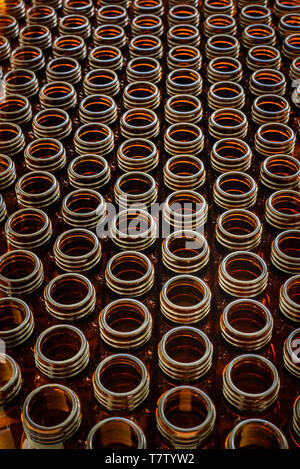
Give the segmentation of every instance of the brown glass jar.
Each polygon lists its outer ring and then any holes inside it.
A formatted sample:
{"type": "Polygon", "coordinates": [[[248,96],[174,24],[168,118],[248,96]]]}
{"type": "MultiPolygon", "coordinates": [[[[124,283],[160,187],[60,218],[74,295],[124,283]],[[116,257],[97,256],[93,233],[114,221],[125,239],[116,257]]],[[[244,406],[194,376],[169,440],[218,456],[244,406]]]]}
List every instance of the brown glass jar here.
{"type": "Polygon", "coordinates": [[[250,450],[248,449],[269,450],[288,449],[288,443],[284,435],[281,430],[270,422],[262,419],[248,419],[240,422],[234,427],[226,439],[225,448],[236,450],[243,449],[250,450]]]}
{"type": "Polygon", "coordinates": [[[19,205],[23,208],[39,208],[41,209],[52,206],[57,203],[60,197],[60,187],[56,178],[51,173],[44,171],[31,171],[31,172],[24,174],[17,182],[15,189],[16,194],[19,205]]]}
{"type": "Polygon", "coordinates": [[[223,374],[223,393],[228,403],[240,413],[261,414],[274,405],[278,397],[280,385],[279,376],[276,368],[270,361],[262,356],[253,354],[240,355],[233,359],[225,368],[223,374]]]}
{"type": "Polygon", "coordinates": [[[195,276],[189,275],[178,275],[171,278],[163,285],[160,296],[160,308],[161,314],[167,318],[171,322],[182,325],[187,325],[197,323],[206,317],[210,313],[211,299],[211,291],[204,281],[195,276]]]}
{"type": "Polygon", "coordinates": [[[65,167],[67,159],[66,155],[66,151],[64,147],[60,141],[56,139],[52,138],[39,138],[32,141],[26,146],[24,153],[24,160],[27,168],[32,171],[36,171],[43,170],[47,172],[55,173],[59,171],[65,167]]]}
{"type": "Polygon", "coordinates": [[[5,90],[8,95],[20,95],[29,99],[36,95],[38,91],[39,87],[36,75],[32,70],[28,69],[17,68],[9,71],[4,75],[3,80],[3,86],[5,90]]]}
{"type": "Polygon", "coordinates": [[[34,356],[36,367],[41,376],[45,376],[48,380],[61,382],[61,380],[69,380],[73,379],[85,369],[89,361],[90,355],[88,342],[82,331],[72,325],[62,324],[50,327],[44,330],[37,338],[34,348],[34,356]]]}
{"type": "Polygon", "coordinates": [[[119,146],[117,154],[118,167],[124,172],[139,171],[148,173],[157,167],[159,160],[159,154],[156,145],[151,141],[147,139],[134,138],[126,140],[119,146]]]}
{"type": "Polygon", "coordinates": [[[243,74],[243,70],[241,62],[237,59],[233,57],[227,57],[216,57],[209,61],[207,68],[207,78],[209,83],[214,83],[220,81],[228,81],[241,82],[243,74]]]}
{"type": "Polygon", "coordinates": [[[43,25],[47,27],[51,30],[57,27],[57,14],[54,8],[50,5],[45,5],[39,4],[41,5],[31,6],[26,12],[26,23],[30,25],[39,25],[37,24],[43,25]]]}
{"type": "Polygon", "coordinates": [[[181,68],[173,70],[167,74],[166,81],[166,91],[169,96],[172,96],[181,94],[189,94],[198,97],[202,92],[202,87],[203,81],[201,75],[195,70],[187,68],[181,68]]]}
{"type": "Polygon", "coordinates": [[[161,438],[165,448],[180,449],[194,449],[203,447],[214,429],[216,414],[215,406],[207,394],[195,387],[191,386],[179,386],[169,390],[162,395],[157,403],[156,418],[157,427],[161,438]]]}
{"type": "Polygon", "coordinates": [[[108,262],[106,266],[105,275],[106,283],[107,287],[119,296],[136,298],[141,296],[148,292],[153,287],[154,281],[154,267],[150,259],[145,254],[134,251],[124,251],[113,256],[108,262]]]}
{"type": "Polygon", "coordinates": [[[70,57],[58,57],[51,60],[47,63],[46,70],[46,76],[47,82],[63,81],[71,84],[75,86],[81,81],[81,66],[76,58],[70,57]]]}
{"type": "Polygon", "coordinates": [[[0,428],[2,435],[0,443],[0,449],[19,449],[20,445],[20,440],[22,432],[22,427],[19,410],[21,393],[22,381],[21,371],[18,365],[13,358],[6,354],[2,353],[0,355],[0,370],[1,374],[0,397],[0,428]]]}
{"type": "Polygon", "coordinates": [[[92,189],[96,190],[106,185],[110,181],[111,175],[110,167],[106,159],[102,156],[95,154],[83,154],[73,159],[68,166],[68,178],[70,185],[76,189],[92,189]]]}
{"type": "Polygon", "coordinates": [[[130,413],[142,405],[149,393],[149,378],[147,370],[142,361],[133,355],[122,353],[118,353],[103,359],[97,367],[93,376],[93,385],[95,397],[102,407],[111,412],[125,413],[130,413]]]}
{"type": "Polygon", "coordinates": [[[210,250],[207,242],[203,235],[195,231],[187,230],[179,230],[181,231],[176,231],[168,235],[162,243],[162,261],[166,268],[167,268],[173,272],[187,274],[198,272],[204,268],[207,264],[209,262],[210,250]]]}
{"type": "MultiPolygon", "coordinates": [[[[0,310],[1,314],[0,327],[0,339],[4,342],[4,346],[12,350],[25,343],[32,335],[35,325],[34,317],[30,308],[24,301],[13,297],[5,297],[0,299],[0,310]]],[[[6,391],[3,388],[2,393],[0,390],[0,396],[3,394],[5,398],[6,391]]],[[[9,392],[7,398],[10,400],[9,392]]]]}
{"type": "Polygon", "coordinates": [[[95,425],[90,431],[87,437],[86,448],[89,449],[107,450],[111,448],[118,449],[146,449],[146,438],[141,428],[133,421],[122,417],[111,417],[106,419],[105,419],[95,425]]]}
{"type": "Polygon", "coordinates": [[[38,47],[31,45],[27,46],[20,46],[13,50],[11,54],[10,61],[11,65],[13,69],[22,68],[29,69],[36,73],[40,73],[44,69],[45,65],[45,59],[42,50],[38,47]]]}
{"type": "Polygon", "coordinates": [[[269,223],[273,227],[280,230],[293,229],[300,229],[300,212],[299,207],[300,199],[298,191],[288,190],[280,190],[272,193],[266,202],[265,215],[265,221],[269,223]]]}
{"type": "Polygon", "coordinates": [[[103,223],[107,215],[106,203],[104,197],[98,192],[92,189],[78,189],[67,194],[63,200],[61,212],[63,220],[68,227],[79,227],[88,229],[92,229],[103,223]]]}
{"type": "Polygon", "coordinates": [[[284,316],[295,323],[300,323],[300,304],[298,296],[298,290],[300,283],[300,275],[296,275],[291,277],[283,283],[280,289],[279,306],[280,310],[284,316]]]}
{"type": "Polygon", "coordinates": [[[261,257],[254,253],[246,251],[239,251],[228,254],[219,265],[219,286],[228,294],[232,296],[253,298],[261,294],[267,288],[268,275],[268,271],[266,263],[261,257]]]}
{"type": "Polygon", "coordinates": [[[14,249],[23,249],[38,252],[42,246],[47,246],[52,238],[52,224],[46,213],[39,209],[35,208],[24,208],[13,213],[8,219],[5,226],[5,232],[9,248],[14,249]]]}
{"type": "Polygon", "coordinates": [[[252,162],[252,153],[250,148],[248,144],[244,141],[240,139],[232,138],[227,138],[218,140],[213,146],[210,155],[210,160],[212,168],[216,171],[220,173],[235,171],[239,171],[243,172],[248,170],[251,166],[252,162]]]}
{"type": "Polygon", "coordinates": [[[48,313],[59,320],[68,322],[77,320],[88,316],[95,310],[96,302],[96,295],[94,287],[87,277],[77,273],[66,273],[53,278],[47,285],[44,291],[45,306],[48,313]]]}
{"type": "Polygon", "coordinates": [[[285,189],[298,190],[300,183],[300,164],[298,160],[290,155],[276,154],[265,158],[261,164],[260,173],[260,181],[263,185],[272,190],[280,190],[285,189]]]}
{"type": "Polygon", "coordinates": [[[247,250],[249,251],[254,249],[260,245],[262,236],[262,225],[257,215],[250,211],[242,209],[232,209],[224,212],[217,218],[216,227],[216,240],[223,246],[231,251],[242,250],[247,250]]]}
{"type": "Polygon", "coordinates": [[[115,350],[135,350],[145,346],[152,334],[152,317],[147,307],[139,301],[131,298],[112,301],[101,312],[99,316],[99,325],[100,339],[107,345],[115,350]]]}
{"type": "Polygon", "coordinates": [[[12,157],[19,154],[23,150],[25,146],[25,138],[21,129],[18,125],[10,122],[6,123],[1,122],[0,125],[0,153],[12,157]]]}
{"type": "Polygon", "coordinates": [[[171,191],[177,191],[181,189],[185,189],[194,191],[200,187],[205,183],[206,173],[203,162],[197,157],[190,154],[185,155],[177,155],[173,156],[167,160],[163,170],[163,177],[164,183],[171,191]]]}
{"type": "Polygon", "coordinates": [[[259,350],[267,345],[272,338],[273,324],[273,318],[268,308],[261,303],[255,300],[246,298],[236,300],[228,304],[223,311],[220,320],[220,325],[221,335],[229,345],[234,347],[238,351],[251,352],[259,350]]]}
{"type": "Polygon", "coordinates": [[[194,327],[186,326],[181,326],[169,330],[168,332],[164,334],[158,345],[158,366],[165,375],[178,383],[188,383],[198,380],[207,374],[212,365],[213,346],[206,334],[194,327]]]}
{"type": "MultiPolygon", "coordinates": [[[[22,411],[22,421],[25,434],[22,445],[22,449],[62,449],[68,444],[68,440],[75,436],[81,424],[81,409],[80,402],[77,395],[69,388],[60,384],[49,384],[40,387],[32,391],[25,400],[22,411]]],[[[79,447],[76,444],[74,439],[75,447],[79,447]]]]}
{"type": "Polygon", "coordinates": [[[54,244],[53,249],[56,265],[62,270],[66,272],[85,272],[91,270],[97,265],[98,265],[101,259],[102,253],[101,245],[97,236],[91,231],[81,228],[73,228],[75,229],[65,231],[58,236],[54,244]]]}
{"type": "Polygon", "coordinates": [[[13,250],[6,253],[0,257],[0,290],[7,296],[17,296],[29,295],[39,289],[44,280],[44,275],[43,266],[40,260],[33,252],[25,250],[13,250]]]}

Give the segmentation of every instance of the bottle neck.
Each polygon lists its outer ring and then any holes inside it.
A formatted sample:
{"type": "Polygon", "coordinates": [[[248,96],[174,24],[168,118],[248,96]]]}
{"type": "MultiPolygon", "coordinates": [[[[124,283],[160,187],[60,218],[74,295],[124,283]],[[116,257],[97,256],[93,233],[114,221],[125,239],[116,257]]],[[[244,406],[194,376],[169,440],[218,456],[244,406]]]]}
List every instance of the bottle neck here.
{"type": "Polygon", "coordinates": [[[23,448],[27,446],[38,449],[49,448],[63,448],[65,442],[71,438],[76,433],[80,426],[81,422],[81,411],[79,399],[75,393],[70,389],[59,384],[48,384],[40,387],[31,392],[27,397],[24,403],[21,417],[25,434],[27,438],[23,444],[23,448]]]}
{"type": "Polygon", "coordinates": [[[204,446],[206,442],[213,430],[215,422],[216,414],[214,405],[208,396],[202,391],[197,388],[190,386],[180,386],[172,389],[163,394],[158,401],[156,415],[157,428],[162,438],[167,444],[169,448],[180,449],[196,449],[204,446]]]}
{"type": "Polygon", "coordinates": [[[149,377],[146,368],[142,361],[133,355],[123,354],[115,354],[101,361],[96,370],[93,376],[93,385],[95,397],[100,404],[106,409],[112,412],[132,412],[144,402],[149,393],[149,377]]]}
{"type": "Polygon", "coordinates": [[[5,354],[1,353],[0,356],[1,384],[0,382],[0,411],[16,397],[19,393],[21,389],[22,383],[21,371],[18,365],[13,358],[5,354]]]}

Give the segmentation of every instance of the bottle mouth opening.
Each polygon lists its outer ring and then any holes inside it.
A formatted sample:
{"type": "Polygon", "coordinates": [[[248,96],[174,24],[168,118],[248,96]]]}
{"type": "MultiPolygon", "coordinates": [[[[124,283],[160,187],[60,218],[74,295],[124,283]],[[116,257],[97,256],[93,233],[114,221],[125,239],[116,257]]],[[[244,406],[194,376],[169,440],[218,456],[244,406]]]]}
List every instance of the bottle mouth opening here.
{"type": "Polygon", "coordinates": [[[40,263],[36,255],[29,251],[13,250],[15,251],[9,251],[7,254],[3,255],[0,261],[0,278],[5,281],[16,283],[22,282],[28,280],[37,274],[40,266],[40,263]]]}
{"type": "Polygon", "coordinates": [[[265,17],[270,15],[270,11],[269,8],[263,5],[247,5],[242,8],[241,13],[243,17],[247,17],[254,20],[259,19],[265,18],[265,17]]]}
{"type": "Polygon", "coordinates": [[[167,79],[168,81],[177,85],[184,86],[190,86],[200,81],[200,76],[198,72],[190,69],[178,69],[171,71],[168,75],[167,79]]]}
{"type": "Polygon", "coordinates": [[[282,287],[282,293],[287,297],[289,301],[293,303],[296,307],[300,307],[300,276],[294,276],[287,280],[283,286],[282,287]]]}
{"type": "Polygon", "coordinates": [[[297,231],[289,230],[279,234],[274,241],[274,249],[282,256],[296,262],[300,262],[300,233],[297,231]]]}
{"type": "Polygon", "coordinates": [[[226,447],[229,449],[287,449],[288,445],[286,440],[280,430],[271,423],[264,420],[256,419],[249,419],[238,424],[229,435],[226,442],[226,447]]]}
{"type": "Polygon", "coordinates": [[[18,182],[18,189],[21,195],[29,195],[33,198],[37,198],[51,193],[55,190],[57,186],[57,182],[54,176],[50,173],[39,171],[32,171],[21,178],[18,182]]]}
{"type": "Polygon", "coordinates": [[[236,393],[255,399],[259,397],[267,396],[279,387],[279,380],[277,371],[270,361],[260,356],[247,354],[248,355],[242,355],[231,361],[225,368],[224,377],[228,386],[236,393]]]}
{"type": "Polygon", "coordinates": [[[64,386],[55,384],[56,385],[46,385],[38,388],[31,392],[25,401],[23,409],[22,419],[24,427],[31,431],[41,432],[49,430],[54,430],[65,427],[73,418],[79,404],[77,396],[70,390],[64,386]]]}
{"type": "Polygon", "coordinates": [[[254,102],[254,108],[263,113],[268,115],[281,114],[289,114],[289,105],[285,98],[275,95],[269,95],[265,94],[256,98],[254,102]]]}
{"type": "Polygon", "coordinates": [[[100,46],[93,49],[90,54],[90,58],[94,61],[103,63],[104,64],[109,64],[109,62],[114,62],[122,57],[121,52],[119,49],[113,46],[100,46]]]}
{"type": "Polygon", "coordinates": [[[113,4],[115,5],[106,5],[100,6],[99,10],[98,11],[98,17],[104,17],[107,19],[111,19],[109,18],[115,19],[127,16],[127,14],[126,10],[123,6],[113,4]]]}
{"type": "Polygon", "coordinates": [[[173,278],[166,282],[163,288],[162,293],[163,298],[165,298],[167,302],[174,306],[176,308],[185,309],[183,310],[193,309],[198,306],[205,302],[210,295],[208,288],[204,282],[197,278],[193,276],[187,275],[181,275],[173,278]]]}
{"type": "Polygon", "coordinates": [[[267,143],[275,144],[279,144],[292,142],[295,138],[294,133],[291,128],[282,124],[265,124],[260,127],[257,132],[257,136],[263,141],[267,143]]]}
{"type": "Polygon", "coordinates": [[[78,69],[79,68],[79,64],[76,59],[69,57],[57,57],[50,61],[48,65],[47,66],[48,69],[63,77],[67,74],[78,69]]]}
{"type": "Polygon", "coordinates": [[[226,28],[229,26],[235,26],[236,22],[234,18],[226,14],[223,14],[217,13],[207,17],[205,21],[206,25],[219,28],[226,28]]]}
{"type": "Polygon", "coordinates": [[[184,433],[195,432],[204,430],[211,420],[213,423],[215,419],[215,410],[211,401],[204,392],[190,386],[179,386],[167,391],[159,400],[157,409],[158,415],[164,425],[167,425],[170,429],[184,433]]]}
{"type": "Polygon", "coordinates": [[[180,61],[187,62],[194,63],[196,59],[197,60],[201,58],[201,56],[200,51],[196,48],[192,46],[175,46],[169,51],[168,55],[170,59],[175,61],[176,62],[180,63],[180,61]]]}
{"type": "Polygon", "coordinates": [[[33,18],[36,20],[39,19],[45,19],[51,17],[56,14],[54,8],[49,5],[36,5],[28,9],[27,14],[29,21],[33,18]]]}
{"type": "Polygon", "coordinates": [[[84,44],[84,40],[80,36],[76,36],[66,35],[67,36],[62,36],[57,38],[54,42],[53,47],[58,51],[61,53],[66,52],[74,51],[83,48],[84,44]]]}
{"type": "Polygon", "coordinates": [[[49,303],[61,307],[69,307],[76,305],[76,307],[86,302],[92,295],[93,291],[92,284],[83,276],[79,274],[64,274],[57,277],[46,286],[45,293],[45,300],[49,303]]]}
{"type": "Polygon", "coordinates": [[[298,192],[294,191],[282,190],[284,191],[278,191],[274,193],[269,197],[268,204],[271,209],[279,215],[286,215],[284,216],[299,218],[300,206],[300,197],[298,192]]]}
{"type": "Polygon", "coordinates": [[[248,55],[252,59],[258,61],[256,62],[266,63],[270,62],[273,63],[275,59],[280,61],[280,54],[278,50],[271,46],[256,46],[249,50],[248,55]]]}
{"type": "Polygon", "coordinates": [[[273,324],[272,317],[268,309],[261,303],[254,300],[246,299],[242,300],[237,300],[232,302],[224,309],[221,320],[221,327],[227,331],[227,333],[237,335],[246,340],[250,338],[254,339],[255,337],[263,335],[271,329],[273,324]]]}
{"type": "Polygon", "coordinates": [[[45,139],[40,138],[33,141],[29,143],[26,149],[26,153],[31,161],[35,161],[35,162],[40,164],[53,161],[60,157],[62,157],[64,153],[64,149],[60,141],[53,139],[49,138],[45,139]]]}
{"type": "Polygon", "coordinates": [[[104,96],[96,95],[89,95],[81,101],[80,107],[87,113],[93,115],[98,115],[100,116],[108,113],[114,110],[115,106],[116,106],[114,101],[111,97],[103,95],[104,96]]]}
{"type": "Polygon", "coordinates": [[[183,180],[192,178],[203,174],[204,168],[203,164],[201,160],[191,155],[175,155],[169,159],[166,163],[166,171],[172,176],[177,177],[183,180]]]}
{"type": "Polygon", "coordinates": [[[180,114],[183,118],[187,114],[192,113],[199,112],[201,108],[201,104],[198,98],[194,96],[188,95],[176,95],[169,98],[166,105],[169,110],[173,113],[180,114]]]}
{"type": "Polygon", "coordinates": [[[242,69],[241,63],[237,59],[229,57],[224,57],[220,58],[216,58],[212,59],[209,63],[209,67],[213,70],[218,72],[227,74],[238,71],[241,71],[242,69]]]}
{"type": "Polygon", "coordinates": [[[300,176],[300,166],[299,162],[295,158],[288,155],[274,155],[264,160],[262,164],[262,170],[267,174],[278,179],[282,179],[283,181],[293,176],[300,176]]]}
{"type": "Polygon", "coordinates": [[[118,179],[116,185],[115,189],[122,194],[129,197],[130,201],[135,202],[133,201],[141,197],[149,195],[155,190],[156,186],[155,180],[151,176],[146,173],[138,172],[129,172],[131,173],[126,173],[118,179]]]}
{"type": "Polygon", "coordinates": [[[125,340],[130,335],[139,335],[149,323],[151,319],[148,309],[140,302],[136,300],[130,299],[126,300],[122,299],[113,302],[103,309],[99,317],[99,323],[102,327],[120,338],[124,337],[125,340]]]}
{"type": "Polygon", "coordinates": [[[196,8],[194,6],[190,5],[186,5],[182,5],[172,6],[169,11],[169,16],[178,19],[187,21],[190,17],[198,16],[198,12],[196,8]]]}
{"type": "Polygon", "coordinates": [[[183,326],[172,329],[165,334],[162,339],[159,346],[160,352],[163,360],[167,360],[170,364],[177,365],[183,368],[187,368],[191,366],[195,366],[207,360],[212,353],[212,347],[206,335],[202,332],[192,327],[183,326]]]}
{"type": "Polygon", "coordinates": [[[256,188],[256,184],[253,178],[245,173],[237,172],[226,172],[218,177],[216,184],[216,189],[221,193],[228,196],[236,198],[243,196],[243,198],[250,196],[255,192],[256,188]]]}
{"type": "Polygon", "coordinates": [[[59,128],[64,127],[69,124],[70,119],[68,115],[65,111],[57,109],[49,109],[38,112],[34,119],[34,123],[40,128],[45,130],[52,129],[61,129],[59,128]]]}
{"type": "Polygon", "coordinates": [[[103,360],[98,367],[95,372],[93,379],[94,386],[96,386],[100,391],[116,397],[120,396],[121,397],[138,393],[143,388],[144,388],[148,380],[148,375],[144,364],[137,358],[131,355],[123,354],[115,354],[103,360]]]}
{"type": "Polygon", "coordinates": [[[86,179],[86,181],[103,176],[107,172],[108,168],[107,161],[103,158],[97,155],[90,154],[86,154],[78,157],[71,161],[69,168],[69,176],[71,171],[73,177],[75,177],[83,181],[86,179]]]}
{"type": "Polygon", "coordinates": [[[16,332],[24,328],[25,323],[31,319],[31,313],[29,308],[25,302],[16,298],[2,298],[0,301],[0,336],[12,331],[16,332]]]}
{"type": "Polygon", "coordinates": [[[217,226],[220,232],[228,236],[233,240],[240,241],[246,240],[246,239],[259,233],[261,226],[260,222],[257,216],[250,211],[242,210],[236,210],[232,209],[234,210],[229,210],[220,215],[217,221],[217,226]]]}
{"type": "Polygon", "coordinates": [[[265,263],[263,259],[253,253],[247,252],[234,252],[225,257],[221,265],[221,268],[228,277],[240,283],[249,284],[254,283],[262,279],[267,273],[267,268],[265,263]]]}
{"type": "Polygon", "coordinates": [[[94,37],[101,40],[112,40],[123,37],[125,33],[123,27],[113,24],[105,24],[98,26],[94,33],[94,37]]]}
{"type": "Polygon", "coordinates": [[[224,55],[226,55],[226,51],[229,51],[234,48],[234,49],[239,47],[239,44],[237,39],[233,36],[221,34],[216,34],[208,39],[207,43],[207,47],[208,47],[216,51],[224,51],[224,55]]]}
{"type": "Polygon", "coordinates": [[[147,212],[143,210],[134,208],[122,211],[113,218],[111,228],[114,237],[119,238],[125,242],[128,240],[133,240],[141,238],[146,238],[150,236],[153,231],[155,227],[155,223],[153,217],[147,212]]]}
{"type": "Polygon", "coordinates": [[[43,99],[48,99],[58,104],[60,100],[65,100],[69,98],[74,94],[74,90],[73,86],[69,83],[65,82],[52,82],[45,85],[44,85],[40,91],[40,97],[43,99]]]}
{"type": "Polygon", "coordinates": [[[251,79],[255,84],[267,86],[271,88],[272,87],[276,85],[283,84],[285,84],[285,78],[283,74],[279,71],[277,70],[267,69],[265,70],[257,70],[252,74],[251,79]]]}
{"type": "Polygon", "coordinates": [[[87,438],[87,449],[111,449],[118,450],[135,448],[136,449],[142,449],[146,447],[146,443],[144,435],[141,429],[132,421],[121,417],[112,417],[102,421],[93,427],[87,438]]]}
{"type": "Polygon", "coordinates": [[[112,84],[118,81],[118,78],[115,72],[111,70],[99,69],[98,69],[90,71],[85,78],[87,82],[92,84],[93,85],[97,86],[102,87],[112,84]]]}
{"type": "Polygon", "coordinates": [[[238,160],[243,159],[251,155],[251,151],[248,145],[244,141],[237,139],[221,139],[215,143],[213,147],[213,151],[220,159],[233,161],[234,160],[238,160]]]}
{"type": "Polygon", "coordinates": [[[9,237],[17,236],[21,240],[22,238],[26,239],[32,235],[42,235],[45,229],[48,229],[50,223],[48,218],[46,214],[40,210],[36,209],[23,209],[18,211],[11,215],[7,222],[6,227],[6,231],[9,230],[9,237]]]}
{"type": "Polygon", "coordinates": [[[34,351],[36,357],[38,357],[38,361],[43,361],[45,367],[64,366],[66,366],[80,360],[87,347],[87,342],[82,332],[78,329],[72,326],[64,325],[60,325],[58,326],[54,326],[47,329],[38,337],[34,351]]]}
{"type": "Polygon", "coordinates": [[[243,89],[238,83],[232,82],[217,82],[211,86],[209,91],[215,98],[224,100],[229,99],[240,97],[244,95],[244,93],[243,89]]]}
{"type": "Polygon", "coordinates": [[[134,284],[137,282],[141,282],[147,278],[151,274],[152,270],[152,266],[150,260],[145,256],[140,253],[130,252],[125,252],[118,254],[109,260],[106,270],[106,275],[110,276],[114,279],[119,283],[126,285],[134,284]]]}
{"type": "Polygon", "coordinates": [[[8,143],[14,141],[22,136],[22,132],[20,128],[17,124],[9,123],[1,123],[0,121],[0,141],[4,143],[8,143]]]}
{"type": "Polygon", "coordinates": [[[185,123],[180,123],[178,124],[174,124],[168,127],[165,135],[175,143],[183,143],[181,144],[191,143],[195,142],[201,138],[202,134],[201,129],[197,126],[193,124],[185,123]]]}
{"type": "Polygon", "coordinates": [[[233,109],[227,108],[229,109],[219,109],[215,111],[211,116],[211,121],[213,125],[219,128],[236,128],[245,127],[247,124],[247,119],[244,113],[240,111],[233,109]]]}
{"type": "Polygon", "coordinates": [[[81,141],[85,143],[98,143],[104,142],[112,138],[112,132],[108,126],[104,124],[100,124],[93,123],[95,124],[89,123],[91,124],[86,124],[81,126],[76,132],[76,138],[81,141]]]}
{"type": "Polygon", "coordinates": [[[57,240],[55,246],[57,253],[67,258],[71,261],[72,259],[74,260],[94,254],[98,251],[99,243],[97,237],[91,232],[87,230],[83,229],[75,229],[77,228],[64,232],[57,240]]]}

